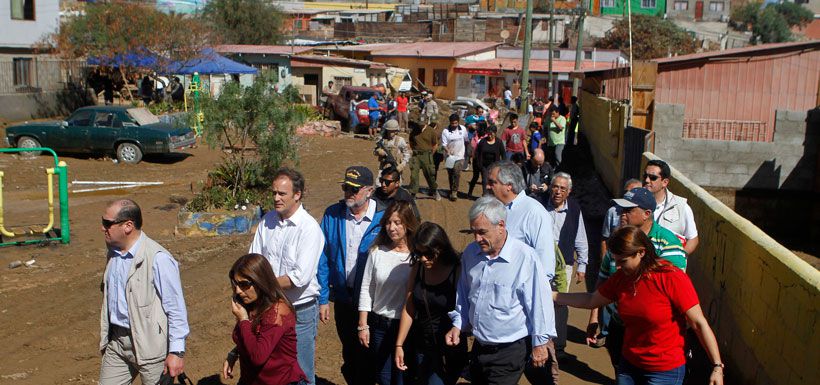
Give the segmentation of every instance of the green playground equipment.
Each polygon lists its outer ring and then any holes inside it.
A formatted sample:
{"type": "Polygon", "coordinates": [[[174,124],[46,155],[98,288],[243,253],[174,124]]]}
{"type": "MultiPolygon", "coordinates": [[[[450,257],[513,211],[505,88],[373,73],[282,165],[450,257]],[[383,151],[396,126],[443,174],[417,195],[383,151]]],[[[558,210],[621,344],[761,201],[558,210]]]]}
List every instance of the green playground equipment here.
{"type": "Polygon", "coordinates": [[[68,169],[65,161],[59,161],[56,153],[50,148],[0,148],[0,153],[35,152],[48,152],[53,156],[55,167],[46,170],[48,193],[48,224],[43,228],[38,230],[30,229],[16,233],[5,227],[3,211],[3,180],[4,172],[0,170],[0,247],[4,246],[34,244],[56,241],[66,244],[70,242],[69,208],[68,199],[68,169]],[[54,228],[53,175],[58,175],[58,183],[60,214],[60,228],[54,228]],[[42,238],[10,241],[6,239],[24,236],[42,235],[42,238]]]}

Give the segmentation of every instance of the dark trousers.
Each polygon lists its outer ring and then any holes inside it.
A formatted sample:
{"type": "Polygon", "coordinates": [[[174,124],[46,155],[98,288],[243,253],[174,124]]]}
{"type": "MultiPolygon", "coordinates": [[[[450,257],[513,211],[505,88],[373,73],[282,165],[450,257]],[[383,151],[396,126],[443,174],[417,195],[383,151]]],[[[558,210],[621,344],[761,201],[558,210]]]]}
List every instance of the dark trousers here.
{"type": "Polygon", "coordinates": [[[528,352],[526,339],[532,337],[526,337],[514,342],[496,345],[483,345],[478,341],[474,341],[471,353],[470,371],[471,375],[471,385],[516,385],[521,377],[528,359],[528,352]]]}
{"type": "Polygon", "coordinates": [[[548,358],[546,364],[542,367],[535,367],[531,361],[531,354],[532,348],[531,337],[528,337],[527,342],[528,352],[530,352],[524,374],[528,381],[533,385],[555,385],[559,383],[559,368],[554,345],[554,341],[550,340],[547,345],[548,353],[548,358]]]}
{"type": "Polygon", "coordinates": [[[464,160],[460,160],[455,162],[453,168],[447,170],[449,185],[450,197],[456,197],[459,187],[460,176],[462,172],[464,160]]]}
{"type": "Polygon", "coordinates": [[[366,376],[367,355],[365,350],[358,340],[358,335],[357,331],[358,323],[358,312],[351,303],[334,302],[334,317],[338,336],[342,345],[342,353],[343,363],[341,369],[342,374],[348,385],[368,385],[373,383],[371,379],[366,376]]]}
{"type": "Polygon", "coordinates": [[[559,305],[554,306],[555,317],[555,321],[557,336],[555,340],[555,348],[557,352],[562,352],[565,350],[567,343],[567,328],[569,311],[567,306],[559,305]]]}
{"type": "Polygon", "coordinates": [[[621,359],[624,335],[624,326],[620,323],[614,320],[611,320],[608,326],[608,335],[605,343],[605,347],[609,355],[611,362],[617,373],[618,369],[618,365],[621,359]]]}
{"type": "Polygon", "coordinates": [[[457,383],[460,376],[467,363],[467,339],[466,335],[462,335],[459,345],[453,347],[444,345],[444,339],[440,338],[441,343],[436,346],[420,346],[416,348],[416,385],[453,385],[457,383]]]}
{"type": "Polygon", "coordinates": [[[370,328],[369,353],[370,363],[371,364],[369,372],[374,374],[375,382],[380,385],[402,385],[404,382],[405,372],[401,371],[395,366],[393,353],[395,349],[395,344],[398,332],[399,320],[386,318],[373,313],[368,314],[368,324],[370,328]]]}

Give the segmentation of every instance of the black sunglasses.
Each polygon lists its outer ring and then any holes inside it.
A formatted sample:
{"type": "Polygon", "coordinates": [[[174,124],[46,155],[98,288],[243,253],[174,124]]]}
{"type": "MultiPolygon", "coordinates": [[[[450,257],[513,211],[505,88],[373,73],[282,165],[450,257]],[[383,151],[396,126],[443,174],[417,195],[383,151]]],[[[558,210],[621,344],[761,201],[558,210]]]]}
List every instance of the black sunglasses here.
{"type": "Polygon", "coordinates": [[[108,220],[104,218],[101,218],[101,221],[102,225],[105,229],[109,229],[110,228],[114,225],[123,223],[128,221],[127,219],[123,220],[108,220]]]}
{"type": "Polygon", "coordinates": [[[387,179],[383,178],[379,178],[380,183],[387,185],[389,185],[397,181],[395,180],[387,179]]]}
{"type": "Polygon", "coordinates": [[[244,280],[240,281],[232,281],[232,282],[235,286],[240,288],[241,290],[245,291],[249,289],[253,286],[253,282],[252,282],[248,280],[244,280]]]}
{"type": "Polygon", "coordinates": [[[343,184],[342,186],[342,190],[345,192],[350,192],[353,194],[358,194],[362,187],[357,187],[346,184],[343,184]]]}
{"type": "Polygon", "coordinates": [[[648,178],[652,181],[655,181],[662,177],[659,176],[659,175],[645,173],[644,172],[643,177],[644,180],[648,178]]]}

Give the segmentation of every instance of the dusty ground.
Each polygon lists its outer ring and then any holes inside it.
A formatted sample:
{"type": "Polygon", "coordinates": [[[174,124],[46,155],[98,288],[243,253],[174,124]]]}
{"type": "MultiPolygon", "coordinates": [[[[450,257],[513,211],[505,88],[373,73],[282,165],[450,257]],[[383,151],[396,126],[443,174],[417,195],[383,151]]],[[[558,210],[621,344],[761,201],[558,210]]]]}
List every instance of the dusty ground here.
{"type": "MultiPolygon", "coordinates": [[[[184,238],[174,236],[178,206],[168,199],[172,196],[192,197],[209,169],[220,160],[221,152],[201,147],[190,151],[190,156],[170,159],[149,159],[135,166],[116,164],[110,161],[77,157],[62,157],[69,164],[69,180],[118,180],[163,181],[163,186],[94,193],[70,194],[72,241],[70,245],[26,246],[0,249],[0,355],[0,384],[96,384],[100,361],[98,342],[101,276],[104,268],[104,246],[99,220],[105,201],[128,195],[142,205],[145,221],[144,230],[171,251],[180,262],[191,330],[187,345],[186,372],[198,384],[221,384],[217,374],[225,354],[231,347],[229,335],[233,322],[228,303],[230,289],[226,275],[232,261],[247,250],[252,235],[214,238],[184,238]],[[10,261],[36,259],[35,267],[8,269],[10,261]]],[[[345,167],[355,163],[376,167],[376,161],[371,155],[372,143],[348,137],[333,138],[310,138],[301,140],[299,166],[308,180],[305,204],[312,215],[319,217],[326,206],[341,197],[338,182],[345,167]]],[[[52,158],[44,156],[33,160],[23,160],[7,154],[0,154],[0,169],[5,173],[3,198],[6,224],[16,226],[22,224],[41,226],[47,219],[44,169],[52,166],[52,158]]],[[[587,313],[571,309],[570,343],[566,351],[579,357],[579,361],[564,367],[562,384],[603,383],[614,377],[605,350],[588,348],[580,344],[587,313]]],[[[443,224],[460,248],[469,240],[454,231],[465,226],[469,201],[461,200],[455,203],[425,199],[418,202],[423,218],[443,224]]],[[[343,383],[339,372],[341,353],[333,324],[320,325],[317,352],[317,375],[331,383],[343,383]]],[[[467,176],[466,172],[462,178],[462,192],[467,176]]],[[[444,186],[443,174],[438,183],[444,186]]]]}

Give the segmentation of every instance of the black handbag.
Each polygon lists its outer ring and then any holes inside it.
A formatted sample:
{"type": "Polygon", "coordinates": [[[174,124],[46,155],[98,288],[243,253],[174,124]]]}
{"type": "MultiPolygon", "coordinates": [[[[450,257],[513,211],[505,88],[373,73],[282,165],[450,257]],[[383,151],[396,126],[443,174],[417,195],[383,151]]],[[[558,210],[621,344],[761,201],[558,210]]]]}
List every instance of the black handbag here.
{"type": "MultiPolygon", "coordinates": [[[[156,385],[174,385],[175,378],[166,372],[162,374],[156,385]]],[[[177,385],[193,385],[193,382],[186,376],[184,372],[181,372],[176,378],[178,381],[177,385]]]]}

